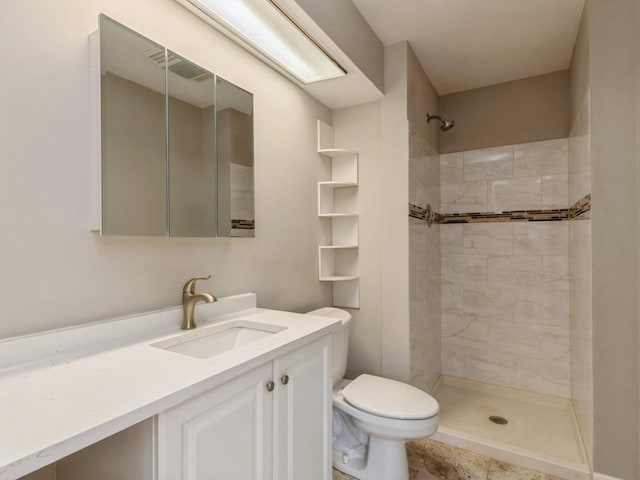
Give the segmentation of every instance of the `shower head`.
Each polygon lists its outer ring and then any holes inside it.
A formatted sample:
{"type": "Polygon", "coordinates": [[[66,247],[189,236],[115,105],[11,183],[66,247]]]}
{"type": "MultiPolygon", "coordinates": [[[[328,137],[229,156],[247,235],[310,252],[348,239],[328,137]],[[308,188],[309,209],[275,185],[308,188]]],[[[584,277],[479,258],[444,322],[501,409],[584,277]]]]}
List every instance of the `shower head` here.
{"type": "Polygon", "coordinates": [[[455,125],[455,121],[451,120],[447,120],[438,115],[433,115],[427,114],[427,121],[429,124],[431,120],[435,119],[440,121],[441,123],[440,130],[444,132],[449,130],[453,128],[455,125]]]}

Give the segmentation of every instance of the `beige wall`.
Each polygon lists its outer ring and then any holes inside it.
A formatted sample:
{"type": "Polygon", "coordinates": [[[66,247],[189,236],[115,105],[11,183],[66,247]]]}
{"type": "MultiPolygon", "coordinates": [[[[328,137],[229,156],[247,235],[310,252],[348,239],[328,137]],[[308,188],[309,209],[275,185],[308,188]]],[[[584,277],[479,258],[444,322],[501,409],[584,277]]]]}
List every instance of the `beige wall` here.
{"type": "MultiPolygon", "coordinates": [[[[408,119],[414,106],[418,112],[425,112],[437,105],[437,96],[406,41],[385,49],[385,82],[388,94],[381,101],[335,111],[332,116],[336,146],[358,150],[360,183],[358,194],[360,246],[359,255],[361,310],[352,310],[353,322],[351,329],[348,376],[352,377],[361,373],[377,374],[405,381],[411,381],[427,390],[439,372],[439,347],[428,343],[439,339],[439,289],[437,272],[429,277],[436,285],[428,285],[435,293],[428,299],[414,297],[413,307],[429,302],[437,302],[437,308],[429,308],[436,316],[428,316],[424,308],[410,309],[411,298],[409,286],[410,269],[408,205],[410,177],[416,182],[412,191],[417,194],[416,202],[438,204],[440,191],[433,187],[433,180],[438,178],[437,157],[432,158],[432,169],[428,170],[426,153],[437,153],[416,129],[410,134],[408,119]],[[411,311],[418,312],[423,316],[412,323],[411,311]],[[410,171],[410,161],[424,168],[410,171]],[[410,157],[410,136],[413,143],[413,161],[410,157]],[[430,184],[424,175],[431,175],[430,184]]],[[[437,228],[427,231],[426,224],[414,227],[413,238],[426,241],[426,235],[437,245],[439,237],[437,228]]],[[[418,121],[428,136],[431,128],[427,129],[421,113],[418,121]]],[[[439,253],[430,263],[439,269],[439,253]]],[[[436,139],[431,130],[431,140],[436,139]]]]}
{"type": "Polygon", "coordinates": [[[638,311],[638,162],[636,96],[637,60],[635,55],[637,2],[633,0],[592,0],[590,6],[591,124],[592,186],[593,308],[594,440],[594,471],[627,480],[638,478],[639,416],[638,311]]]}
{"type": "Polygon", "coordinates": [[[438,106],[439,98],[438,94],[426,73],[424,71],[411,47],[407,47],[407,117],[413,129],[434,149],[438,152],[439,146],[439,123],[435,122],[427,123],[426,118],[427,113],[434,114],[438,112],[438,106]]]}
{"type": "Polygon", "coordinates": [[[359,178],[358,196],[359,230],[359,243],[358,264],[360,280],[360,309],[348,309],[353,316],[350,330],[348,368],[347,377],[353,378],[362,373],[381,375],[381,307],[382,303],[381,268],[380,262],[382,257],[381,245],[383,234],[380,212],[383,206],[383,200],[381,196],[382,180],[382,167],[380,151],[381,124],[380,119],[380,102],[374,102],[334,111],[332,117],[336,147],[358,150],[359,158],[358,172],[359,178]]]}
{"type": "Polygon", "coordinates": [[[387,377],[406,382],[410,381],[409,278],[408,248],[409,244],[408,202],[409,154],[409,123],[407,119],[407,77],[408,43],[402,42],[385,48],[385,81],[386,95],[381,101],[381,154],[382,162],[381,175],[383,180],[381,185],[382,207],[380,212],[383,235],[381,240],[382,310],[381,344],[382,360],[381,375],[387,377]]]}
{"type": "Polygon", "coordinates": [[[152,480],[154,476],[154,428],[152,419],[148,419],[74,453],[52,464],[21,478],[21,480],[109,480],[113,479],[124,480],[152,480]]]}
{"type": "Polygon", "coordinates": [[[574,48],[569,72],[570,82],[570,92],[571,96],[570,107],[571,112],[570,119],[571,126],[573,126],[582,107],[586,95],[590,86],[590,68],[589,41],[589,28],[590,0],[586,0],[576,41],[574,48]]]}
{"type": "Polygon", "coordinates": [[[0,286],[4,311],[0,326],[0,338],[179,304],[181,284],[194,275],[212,273],[214,278],[199,287],[220,296],[256,291],[260,306],[303,312],[332,302],[330,286],[318,283],[317,254],[319,231],[315,182],[322,176],[316,150],[316,120],[330,121],[331,111],[172,0],[73,0],[45,3],[35,0],[11,0],[1,3],[0,38],[4,44],[21,46],[9,51],[5,60],[16,68],[1,77],[0,102],[5,113],[0,121],[0,188],[4,201],[0,204],[3,232],[0,241],[0,286]],[[255,239],[176,239],[141,237],[101,237],[88,230],[90,189],[89,182],[89,127],[88,34],[95,30],[100,11],[254,94],[255,104],[255,161],[257,233],[255,239]]]}
{"type": "Polygon", "coordinates": [[[439,113],[446,118],[456,122],[455,128],[446,132],[441,132],[439,137],[440,153],[448,153],[504,145],[514,144],[568,137],[570,126],[569,118],[570,114],[569,77],[567,70],[477,89],[441,96],[439,104],[439,113]]]}

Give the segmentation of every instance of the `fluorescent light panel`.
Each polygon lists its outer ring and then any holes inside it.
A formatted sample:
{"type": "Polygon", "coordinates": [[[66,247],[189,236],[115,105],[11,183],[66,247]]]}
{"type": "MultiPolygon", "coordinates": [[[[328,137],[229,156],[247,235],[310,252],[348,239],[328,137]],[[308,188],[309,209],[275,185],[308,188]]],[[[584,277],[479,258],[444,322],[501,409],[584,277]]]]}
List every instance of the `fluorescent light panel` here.
{"type": "Polygon", "coordinates": [[[304,84],[316,82],[345,75],[345,71],[316,44],[276,6],[270,0],[189,0],[190,3],[271,60],[290,73],[304,84]]]}

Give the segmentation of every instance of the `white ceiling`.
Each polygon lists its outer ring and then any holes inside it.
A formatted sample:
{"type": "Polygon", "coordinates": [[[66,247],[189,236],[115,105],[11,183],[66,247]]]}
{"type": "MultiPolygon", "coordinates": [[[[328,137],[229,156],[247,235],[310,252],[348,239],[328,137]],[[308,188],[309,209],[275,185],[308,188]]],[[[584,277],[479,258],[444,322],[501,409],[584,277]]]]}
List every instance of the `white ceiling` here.
{"type": "Polygon", "coordinates": [[[407,39],[440,95],[467,90],[565,69],[569,66],[585,0],[353,0],[353,2],[384,44],[388,46],[407,39]]]}

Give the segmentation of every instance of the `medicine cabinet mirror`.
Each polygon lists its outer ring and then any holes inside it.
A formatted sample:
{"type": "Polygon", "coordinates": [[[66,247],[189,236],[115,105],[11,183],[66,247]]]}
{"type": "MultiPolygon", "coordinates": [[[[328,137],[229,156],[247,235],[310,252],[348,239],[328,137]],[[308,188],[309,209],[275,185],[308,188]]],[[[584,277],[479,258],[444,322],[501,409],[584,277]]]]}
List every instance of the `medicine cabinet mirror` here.
{"type": "Polygon", "coordinates": [[[101,231],[103,235],[144,235],[182,237],[254,237],[253,124],[253,95],[221,78],[172,51],[101,15],[99,35],[100,54],[101,180],[101,231]]]}

